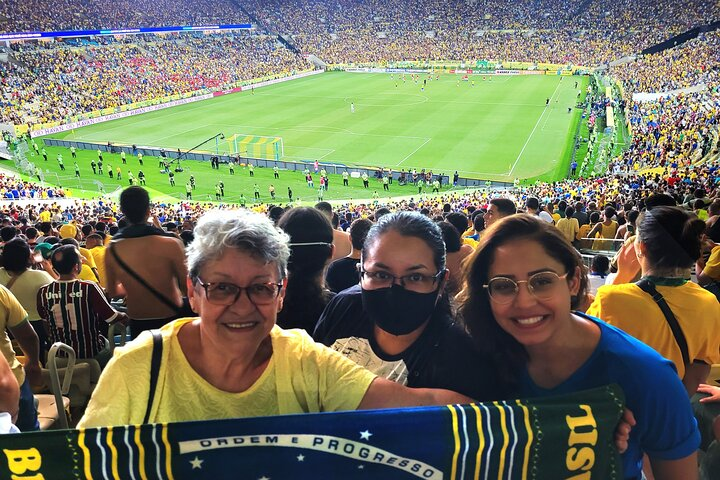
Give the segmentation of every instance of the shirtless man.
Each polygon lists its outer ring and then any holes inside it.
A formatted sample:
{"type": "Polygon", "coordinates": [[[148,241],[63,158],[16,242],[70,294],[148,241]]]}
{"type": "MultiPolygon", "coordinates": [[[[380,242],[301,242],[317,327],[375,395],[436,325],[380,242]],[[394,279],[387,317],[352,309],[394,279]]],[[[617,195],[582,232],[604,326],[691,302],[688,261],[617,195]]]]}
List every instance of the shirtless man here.
{"type": "Polygon", "coordinates": [[[173,319],[177,318],[182,305],[182,297],[186,295],[186,277],[185,254],[182,241],[176,237],[164,232],[156,218],[152,218],[154,226],[148,225],[150,214],[149,194],[141,187],[133,186],[124,190],[120,197],[120,208],[129,224],[114,236],[105,258],[105,271],[108,294],[114,297],[125,297],[127,301],[127,312],[130,318],[129,324],[133,339],[144,330],[158,328],[173,319]],[[138,281],[119,264],[115,255],[157,292],[155,293],[138,281]]]}

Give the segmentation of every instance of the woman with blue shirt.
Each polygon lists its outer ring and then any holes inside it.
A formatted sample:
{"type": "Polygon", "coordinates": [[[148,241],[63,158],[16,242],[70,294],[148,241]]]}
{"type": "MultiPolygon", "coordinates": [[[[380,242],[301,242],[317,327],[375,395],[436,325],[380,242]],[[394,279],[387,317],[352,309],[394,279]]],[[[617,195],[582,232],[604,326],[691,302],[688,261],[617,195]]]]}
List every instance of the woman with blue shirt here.
{"type": "Polygon", "coordinates": [[[638,340],[598,319],[573,311],[575,304],[586,295],[588,283],[581,257],[556,228],[531,215],[511,215],[496,223],[484,234],[476,251],[468,260],[464,288],[460,295],[462,315],[479,348],[493,358],[502,378],[507,379],[509,389],[522,398],[565,394],[613,383],[619,384],[625,392],[627,406],[634,414],[637,423],[631,432],[628,449],[623,455],[624,479],[642,479],[643,455],[648,455],[656,479],[697,479],[696,454],[700,438],[688,397],[672,363],[638,340]]]}

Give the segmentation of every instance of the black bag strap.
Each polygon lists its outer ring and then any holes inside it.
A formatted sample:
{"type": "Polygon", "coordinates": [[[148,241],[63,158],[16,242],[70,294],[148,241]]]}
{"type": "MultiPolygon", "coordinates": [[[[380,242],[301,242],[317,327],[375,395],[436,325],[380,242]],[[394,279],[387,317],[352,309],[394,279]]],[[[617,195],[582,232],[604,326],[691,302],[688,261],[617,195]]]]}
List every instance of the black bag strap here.
{"type": "Polygon", "coordinates": [[[151,330],[153,338],[153,343],[150,376],[150,387],[148,400],[145,414],[143,424],[148,424],[152,408],[160,370],[162,358],[163,344],[162,335],[159,330],[151,330]]]}
{"type": "Polygon", "coordinates": [[[176,305],[170,300],[150,285],[123,261],[118,256],[112,243],[108,248],[116,262],[120,265],[121,268],[151,293],[160,301],[170,308],[174,310],[178,315],[181,314],[181,308],[176,305]]]}
{"type": "Polygon", "coordinates": [[[650,295],[660,308],[668,324],[671,329],[676,342],[680,350],[685,368],[690,365],[688,347],[685,336],[674,315],[664,298],[656,289],[654,284],[649,280],[644,278],[635,283],[637,286],[650,295]]]}
{"type": "Polygon", "coordinates": [[[10,276],[10,278],[8,282],[5,286],[8,290],[11,290],[12,287],[22,274],[26,272],[28,270],[25,270],[19,274],[14,276],[10,276]]]}

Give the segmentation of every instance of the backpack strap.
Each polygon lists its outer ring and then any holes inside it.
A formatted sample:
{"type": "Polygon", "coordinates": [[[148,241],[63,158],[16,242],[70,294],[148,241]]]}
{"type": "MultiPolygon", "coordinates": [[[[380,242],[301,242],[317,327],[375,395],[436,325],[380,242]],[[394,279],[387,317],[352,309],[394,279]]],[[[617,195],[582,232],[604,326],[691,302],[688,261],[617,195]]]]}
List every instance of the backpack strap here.
{"type": "Polygon", "coordinates": [[[684,365],[686,369],[690,364],[687,341],[683,332],[676,318],[664,298],[656,289],[654,283],[647,279],[643,278],[635,284],[651,296],[661,310],[672,332],[676,342],[681,352],[684,365]]]}
{"type": "Polygon", "coordinates": [[[19,274],[14,276],[10,276],[8,283],[4,286],[9,290],[13,289],[12,288],[12,287],[19,278],[19,277],[28,270],[25,270],[19,274]]]}
{"type": "Polygon", "coordinates": [[[139,274],[132,269],[118,256],[113,243],[112,243],[107,247],[113,257],[120,267],[147,290],[157,299],[174,311],[179,315],[183,310],[175,304],[173,302],[143,279],[139,274]]]}
{"type": "Polygon", "coordinates": [[[163,344],[162,333],[156,329],[151,331],[153,339],[153,343],[150,376],[150,387],[148,400],[145,414],[143,424],[148,424],[154,400],[155,392],[157,386],[162,358],[163,344]]]}

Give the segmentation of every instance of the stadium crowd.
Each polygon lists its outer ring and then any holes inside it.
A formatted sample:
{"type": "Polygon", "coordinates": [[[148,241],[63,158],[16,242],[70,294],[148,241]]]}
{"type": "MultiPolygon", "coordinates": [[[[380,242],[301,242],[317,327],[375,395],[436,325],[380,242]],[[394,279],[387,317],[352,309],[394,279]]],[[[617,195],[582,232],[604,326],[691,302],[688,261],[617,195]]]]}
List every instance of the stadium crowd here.
{"type": "Polygon", "coordinates": [[[260,21],[283,33],[332,33],[354,28],[359,24],[377,24],[383,28],[418,31],[439,29],[460,24],[473,25],[480,29],[551,29],[574,28],[581,30],[620,30],[630,28],[649,34],[664,29],[672,33],[706,23],[718,18],[718,6],[712,2],[694,1],[680,5],[669,0],[660,1],[614,2],[607,0],[593,0],[570,6],[560,0],[522,1],[510,3],[501,1],[484,2],[481,6],[458,0],[447,2],[427,0],[410,4],[396,0],[390,2],[349,0],[334,2],[303,0],[275,0],[268,2],[254,0],[235,2],[228,0],[194,2],[191,9],[184,0],[171,0],[131,2],[112,2],[108,0],[93,0],[80,4],[65,1],[53,4],[53,15],[46,15],[46,4],[40,0],[27,1],[9,0],[0,5],[0,31],[7,32],[109,28],[133,28],[144,26],[204,25],[251,23],[243,8],[260,21]]]}
{"type": "Polygon", "coordinates": [[[720,47],[720,32],[715,31],[701,34],[698,38],[693,39],[678,46],[658,53],[640,56],[637,61],[620,65],[611,70],[612,75],[622,82],[625,90],[631,92],[645,92],[650,93],[663,92],[690,87],[703,83],[707,84],[709,89],[715,89],[719,86],[720,62],[717,52],[720,47]]]}
{"type": "MultiPolygon", "coordinates": [[[[610,163],[608,174],[501,190],[452,191],[418,198],[332,205],[321,202],[314,208],[254,204],[248,211],[239,205],[181,202],[176,204],[147,204],[147,196],[133,186],[119,200],[43,200],[65,195],[63,191],[0,174],[3,246],[27,251],[27,265],[17,265],[15,253],[1,258],[8,278],[18,278],[28,268],[47,273],[46,282],[74,282],[81,277],[90,291],[126,299],[127,318],[107,304],[89,321],[86,342],[61,336],[65,319],[54,317],[52,306],[34,304],[25,284],[0,288],[0,301],[13,305],[12,332],[29,358],[26,381],[35,384],[45,335],[68,341],[86,357],[107,361],[102,327],[117,321],[129,324],[133,335],[196,312],[198,320],[180,320],[162,329],[166,341],[174,338],[194,362],[223,363],[196,345],[194,336],[219,318],[218,311],[250,306],[283,327],[302,326],[314,339],[352,358],[359,345],[391,371],[388,378],[411,387],[448,388],[474,399],[497,399],[520,394],[547,394],[577,371],[553,371],[550,380],[532,369],[539,364],[551,370],[552,360],[532,349],[533,341],[516,325],[546,322],[545,304],[567,329],[548,333],[557,346],[581,342],[588,360],[599,343],[580,340],[618,335],[645,356],[633,357],[659,376],[653,377],[663,395],[648,389],[638,394],[621,374],[631,402],[637,395],[638,433],[625,466],[636,472],[646,449],[654,468],[659,439],[673,444],[661,459],[682,462],[682,479],[695,465],[694,451],[700,443],[687,398],[699,391],[720,399],[720,391],[700,385],[708,378],[707,364],[720,364],[720,313],[714,294],[720,281],[720,164],[696,162],[711,152],[718,136],[718,34],[710,33],[681,46],[610,69],[623,86],[623,98],[632,133],[631,145],[610,163]],[[655,303],[641,291],[638,278],[653,284],[671,303],[684,334],[690,338],[690,361],[634,321],[655,303]],[[704,90],[642,101],[633,96],[706,83],[704,90]],[[415,335],[437,346],[452,335],[450,348],[427,352],[411,340],[410,345],[396,338],[415,335]],[[51,328],[34,334],[25,327],[20,315],[25,310],[51,328]],[[468,361],[496,366],[496,372],[458,372],[457,365],[468,361]],[[422,272],[408,270],[398,259],[428,257],[422,272]],[[637,340],[578,312],[588,312],[630,332],[637,340]],[[135,269],[154,287],[142,289],[127,271],[135,269]],[[246,270],[268,279],[269,283],[248,285],[246,270]],[[577,250],[593,256],[592,267],[586,270],[577,250]],[[213,240],[214,231],[228,232],[219,248],[213,240]],[[674,362],[674,366],[638,342],[638,338],[674,362]],[[658,415],[652,401],[672,402],[658,415]],[[523,261],[536,266],[530,274],[523,261]]],[[[598,64],[629,55],[674,33],[717,17],[717,4],[581,1],[576,11],[558,0],[489,3],[486,11],[464,2],[243,2],[252,14],[279,32],[291,35],[303,50],[331,62],[384,62],[457,57],[598,64]],[[497,27],[535,32],[483,32],[497,27]]],[[[304,68],[301,58],[278,45],[272,37],[233,34],[133,37],[76,47],[66,45],[13,45],[15,63],[0,64],[4,97],[0,122],[61,120],[67,116],[304,68]]],[[[396,398],[395,406],[451,401],[380,381],[371,389],[374,375],[335,360],[336,369],[327,367],[329,354],[300,333],[267,335],[289,348],[311,345],[319,360],[286,368],[327,368],[337,378],[352,378],[345,391],[308,410],[392,406],[381,401],[396,398]]],[[[142,422],[142,411],[129,411],[131,394],[107,386],[135,367],[141,375],[149,361],[150,336],[144,335],[113,359],[81,426],[142,422]],[[132,355],[147,355],[148,361],[134,362],[132,355]]],[[[218,3],[185,16],[168,0],[149,5],[147,17],[155,22],[204,21],[236,7],[218,3]]],[[[11,29],[77,25],[65,11],[71,8],[61,2],[57,18],[34,24],[31,2],[10,2],[30,23],[12,23],[11,29]]],[[[198,410],[168,399],[155,413],[155,421],[195,420],[198,410]]],[[[88,3],[83,8],[116,13],[112,21],[133,22],[130,7],[122,2],[105,11],[103,2],[88,3]]],[[[709,417],[711,435],[702,438],[712,462],[718,462],[719,420],[709,417]]],[[[19,420],[24,429],[34,429],[24,377],[16,377],[22,387],[19,420]]],[[[221,405],[228,399],[219,395],[202,418],[222,418],[234,412],[221,405]]],[[[604,370],[567,385],[566,393],[612,376],[604,370]]],[[[227,384],[205,371],[199,389],[222,388],[227,384]]],[[[646,314],[657,330],[667,328],[663,316],[646,314]]],[[[295,413],[299,406],[280,406],[269,413],[295,413]]],[[[250,388],[258,378],[241,376],[240,383],[250,388]]],[[[252,363],[259,360],[243,350],[237,357],[252,363]]],[[[595,112],[602,112],[603,99],[591,98],[595,112]]],[[[603,344],[612,355],[623,353],[603,344]]]]}
{"type": "MultiPolygon", "coordinates": [[[[666,39],[671,33],[711,21],[718,8],[701,5],[680,12],[668,1],[651,9],[676,13],[659,20],[638,2],[621,6],[598,2],[584,2],[575,9],[567,9],[556,0],[517,3],[493,2],[480,9],[466,2],[425,0],[408,6],[402,2],[362,2],[347,0],[336,5],[323,2],[277,0],[273,2],[246,2],[241,5],[271,30],[290,36],[303,53],[313,53],[328,63],[387,63],[406,61],[454,60],[471,63],[479,59],[594,66],[639,53],[642,49],[666,39]]],[[[311,65],[269,36],[232,33],[228,34],[143,35],[38,43],[12,43],[10,53],[14,61],[0,63],[0,122],[20,124],[61,121],[77,114],[206,89],[225,88],[241,81],[305,69],[311,65]]],[[[611,74],[623,82],[625,100],[629,102],[635,92],[656,92],[705,82],[710,90],[717,88],[717,33],[708,33],[683,45],[611,69],[611,74]]],[[[168,0],[142,10],[151,20],[164,23],[152,13],[164,11],[168,19],[187,19],[175,8],[182,3],[168,0]]],[[[112,20],[125,18],[121,11],[135,8],[122,3],[107,11],[104,2],[90,2],[84,7],[113,13],[112,20]]],[[[213,8],[196,7],[187,10],[210,15],[238,11],[237,5],[213,4],[213,8]]],[[[58,16],[47,21],[64,22],[64,6],[58,16]]],[[[32,3],[21,2],[18,12],[32,3]]],[[[11,23],[17,14],[6,16],[11,23]]],[[[33,16],[19,16],[28,22],[33,16]]],[[[101,14],[86,18],[102,19],[101,14]]]]}
{"type": "MultiPolygon", "coordinates": [[[[302,50],[336,63],[450,59],[454,60],[489,59],[595,65],[636,53],[692,26],[708,23],[716,17],[716,7],[699,6],[674,16],[655,17],[656,5],[650,8],[647,2],[624,3],[620,6],[599,2],[584,2],[573,8],[555,0],[536,2],[488,2],[479,7],[474,3],[425,1],[408,6],[402,2],[361,2],[350,0],[331,5],[320,1],[277,1],[271,2],[249,2],[245,5],[253,15],[283,34],[292,36],[302,50]]],[[[663,2],[661,9],[674,12],[678,9],[670,2],[663,2]]]]}
{"type": "MultiPolygon", "coordinates": [[[[353,251],[364,251],[366,261],[381,253],[370,249],[386,222],[430,222],[422,228],[425,233],[432,224],[442,232],[442,251],[447,253],[447,265],[451,272],[440,288],[452,294],[461,293],[450,305],[450,314],[469,321],[468,299],[461,292],[471,287],[469,269],[504,225],[521,222],[507,232],[521,228],[522,221],[544,226],[537,239],[554,235],[572,251],[574,246],[595,255],[592,270],[579,267],[589,283],[594,277],[600,281],[575,308],[612,321],[626,329],[633,329],[631,318],[610,308],[619,300],[608,303],[607,296],[641,276],[661,281],[659,269],[651,271],[639,255],[640,264],[630,262],[623,254],[623,249],[640,247],[628,239],[649,234],[652,228],[647,210],[652,208],[656,215],[681,215],[685,222],[695,221],[696,237],[688,236],[687,227],[679,224],[682,244],[697,242],[691,262],[681,258],[683,277],[694,265],[698,280],[715,279],[720,248],[716,243],[719,239],[720,194],[719,190],[720,166],[716,163],[683,169],[681,174],[620,176],[585,180],[574,180],[494,191],[457,192],[397,202],[331,206],[322,202],[312,208],[256,205],[251,213],[235,205],[196,204],[188,202],[151,205],[142,203],[134,210],[128,206],[128,197],[135,200],[139,187],[130,187],[121,197],[120,202],[77,200],[60,203],[13,202],[4,205],[1,235],[7,250],[19,243],[42,253],[42,257],[29,261],[35,268],[52,273],[45,281],[72,281],[91,289],[106,289],[109,296],[126,295],[129,320],[108,306],[91,321],[103,323],[128,322],[135,336],[147,328],[157,328],[171,319],[184,316],[179,307],[176,314],[158,302],[159,295],[132,286],[123,270],[136,269],[155,288],[171,288],[166,297],[187,293],[183,282],[185,274],[196,275],[192,260],[185,271],[183,250],[188,249],[190,255],[211,239],[206,221],[250,221],[256,218],[269,218],[290,235],[290,280],[287,285],[283,315],[277,315],[280,327],[301,326],[319,341],[353,358],[351,351],[344,349],[343,322],[350,318],[373,322],[397,336],[403,327],[384,322],[380,303],[363,313],[364,301],[358,304],[360,292],[371,291],[384,282],[384,277],[364,275],[354,268],[363,259],[353,251]],[[149,258],[163,250],[163,258],[173,249],[178,249],[177,270],[170,266],[168,273],[162,273],[160,265],[142,271],[143,263],[161,261],[149,258]],[[616,275],[608,275],[608,267],[598,267],[600,259],[613,253],[584,249],[618,250],[613,263],[616,275]],[[157,302],[164,313],[145,314],[153,320],[146,320],[140,311],[157,302]],[[171,243],[155,248],[147,248],[150,241],[171,243]],[[117,254],[131,265],[117,266],[117,254]],[[73,259],[67,268],[60,260],[67,257],[73,259]],[[126,289],[115,288],[115,281],[128,285],[126,289]],[[194,245],[198,234],[202,240],[199,247],[194,245]],[[145,221],[151,219],[155,227],[149,227],[145,221]],[[398,212],[412,216],[398,218],[398,212]],[[142,249],[133,247],[133,239],[142,249]],[[160,236],[155,241],[147,235],[160,236]],[[613,286],[597,288],[604,283],[613,286]],[[466,257],[465,267],[460,266],[466,257]],[[306,314],[315,311],[311,318],[306,314]],[[83,266],[87,267],[83,278],[83,266]]],[[[127,394],[103,384],[101,376],[98,393],[91,401],[81,426],[99,426],[114,423],[140,423],[143,412],[132,410],[123,415],[126,406],[121,399],[127,394]]],[[[479,391],[458,376],[425,377],[428,373],[420,370],[418,380],[388,377],[414,387],[441,387],[457,391],[476,399],[492,399],[511,386],[484,382],[496,373],[477,371],[472,385],[485,385],[479,391]]],[[[691,283],[684,295],[691,295],[704,306],[703,329],[709,348],[692,351],[696,359],[712,364],[720,362],[720,306],[714,296],[691,283]]],[[[62,337],[64,319],[50,315],[52,305],[41,308],[38,299],[38,310],[41,322],[48,324],[49,342],[61,340],[73,343],[74,348],[104,365],[110,356],[104,349],[102,330],[88,327],[82,334],[92,336],[90,343],[70,337],[62,337]],[[98,345],[90,350],[88,344],[98,345]]],[[[711,387],[702,386],[707,370],[697,371],[687,366],[678,373],[690,395],[696,390],[712,392],[711,387]]],[[[197,408],[181,408],[170,400],[158,418],[169,421],[195,418],[197,408]]],[[[124,352],[109,364],[108,376],[123,375],[124,369],[147,363],[122,360],[124,352]],[[112,366],[119,362],[127,365],[121,369],[112,366]]],[[[206,288],[207,300],[222,302],[226,300],[210,296],[209,290],[215,277],[214,270],[203,267],[202,276],[192,281],[206,288]]],[[[691,320],[698,322],[697,314],[673,307],[688,335],[695,335],[685,322],[691,320]]],[[[635,335],[678,363],[667,348],[637,329],[635,335]]],[[[372,401],[374,406],[391,406],[397,403],[384,403],[391,397],[385,392],[372,401]]],[[[416,273],[401,278],[405,289],[425,288],[413,284],[416,273]]],[[[162,330],[170,335],[189,321],[181,320],[162,330]]],[[[391,249],[398,245],[411,250],[413,244],[394,241],[381,248],[391,249]]],[[[401,255],[397,252],[372,262],[383,265],[401,255]]],[[[197,322],[206,322],[207,307],[201,305],[197,322]]],[[[248,291],[250,302],[266,302],[265,298],[248,291]]],[[[663,294],[673,298],[676,293],[668,284],[664,284],[663,294]]],[[[130,348],[141,348],[149,337],[142,336],[130,348]]],[[[668,263],[671,256],[660,256],[656,251],[651,258],[668,263]]],[[[478,343],[478,356],[489,347],[486,340],[478,343]]],[[[672,242],[653,237],[664,248],[671,248],[672,242]]],[[[2,257],[5,269],[13,268],[8,257],[2,257]]],[[[657,219],[663,229],[669,228],[668,220],[657,219]]],[[[214,407],[205,410],[209,416],[227,414],[214,412],[214,407]]],[[[408,399],[396,405],[412,404],[423,401],[408,399]]],[[[672,401],[689,404],[680,394],[672,401]]],[[[191,303],[196,309],[201,302],[196,296],[191,303]]],[[[682,451],[690,455],[696,445],[682,451]]],[[[629,296],[629,305],[640,300],[629,296]]],[[[648,428],[641,419],[639,428],[648,428]]],[[[506,295],[505,290],[498,290],[497,295],[506,295]]],[[[546,284],[533,284],[538,290],[546,284]]],[[[415,260],[420,250],[412,254],[415,260]]],[[[403,390],[393,395],[405,395],[403,390]]],[[[414,369],[412,362],[406,368],[414,369]]],[[[349,406],[329,407],[343,409],[349,406]]]]}
{"type": "Polygon", "coordinates": [[[51,6],[42,1],[7,0],[0,3],[0,32],[20,32],[134,28],[154,26],[172,26],[234,24],[248,24],[250,20],[236,4],[230,0],[197,0],[189,9],[187,1],[180,0],[137,0],[129,1],[93,0],[85,2],[61,1],[53,2],[51,6]]]}
{"type": "Polygon", "coordinates": [[[59,45],[52,48],[43,45],[13,44],[14,55],[19,64],[6,64],[6,74],[0,82],[5,100],[0,102],[0,121],[18,124],[60,121],[72,116],[133,103],[157,99],[172,95],[229,86],[239,82],[272,75],[281,75],[309,68],[303,59],[278,45],[274,39],[266,36],[233,33],[206,35],[202,34],[155,36],[144,36],[145,40],[126,37],[108,44],[77,47],[59,45]]]}

